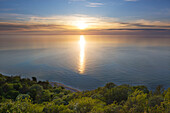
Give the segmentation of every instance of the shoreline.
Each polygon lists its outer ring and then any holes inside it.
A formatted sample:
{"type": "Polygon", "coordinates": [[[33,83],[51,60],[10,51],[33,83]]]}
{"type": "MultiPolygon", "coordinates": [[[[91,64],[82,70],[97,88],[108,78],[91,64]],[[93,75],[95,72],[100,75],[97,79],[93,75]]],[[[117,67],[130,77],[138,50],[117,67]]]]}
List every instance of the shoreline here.
{"type": "Polygon", "coordinates": [[[68,90],[70,90],[72,92],[81,92],[81,91],[77,89],[70,86],[68,86],[58,82],[50,82],[48,83],[54,87],[54,85],[61,86],[68,90]]]}
{"type": "MultiPolygon", "coordinates": [[[[84,91],[79,89],[78,89],[68,85],[66,85],[57,81],[49,81],[49,83],[53,88],[55,86],[53,85],[61,86],[65,88],[65,89],[70,91],[73,92],[79,92],[84,91]]],[[[4,75],[5,76],[20,76],[22,78],[26,78],[33,79],[31,78],[35,76],[28,77],[28,76],[13,74],[9,74],[0,72],[0,74],[4,75]]],[[[139,84],[141,83],[136,84],[132,84],[132,81],[129,85],[127,82],[128,85],[133,86],[146,86],[145,84],[139,84]]],[[[150,90],[153,90],[151,91],[155,90],[156,86],[153,88],[147,86],[147,88],[150,90]]],[[[40,80],[36,77],[38,81],[47,81],[49,80],[41,80],[43,79],[40,80]]],[[[168,87],[162,86],[166,89],[170,88],[168,87]]],[[[119,85],[121,85],[120,83],[119,85]]]]}
{"type": "MultiPolygon", "coordinates": [[[[70,86],[68,86],[64,84],[57,82],[49,82],[50,86],[51,84],[53,88],[55,86],[53,85],[61,86],[68,90],[70,90],[72,92],[79,92],[81,91],[77,89],[70,86]]],[[[13,74],[0,73],[1,74],[5,76],[21,76],[16,74],[11,75],[13,74]]],[[[46,81],[44,80],[42,80],[42,81],[46,81]]],[[[23,77],[22,75],[21,77],[23,77]]],[[[24,76],[24,78],[25,78],[25,77],[24,76]]],[[[40,80],[40,81],[41,81],[41,80],[40,80]]]]}

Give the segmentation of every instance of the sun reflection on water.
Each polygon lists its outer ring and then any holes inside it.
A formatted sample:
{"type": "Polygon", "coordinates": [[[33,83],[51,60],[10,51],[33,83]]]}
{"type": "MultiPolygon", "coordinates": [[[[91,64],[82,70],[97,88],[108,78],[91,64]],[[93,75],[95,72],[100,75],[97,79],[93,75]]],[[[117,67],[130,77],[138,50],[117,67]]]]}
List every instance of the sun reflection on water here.
{"type": "Polygon", "coordinates": [[[81,35],[80,38],[79,43],[80,49],[79,62],[79,69],[78,69],[80,74],[83,74],[85,70],[85,47],[86,43],[84,35],[81,35]]]}

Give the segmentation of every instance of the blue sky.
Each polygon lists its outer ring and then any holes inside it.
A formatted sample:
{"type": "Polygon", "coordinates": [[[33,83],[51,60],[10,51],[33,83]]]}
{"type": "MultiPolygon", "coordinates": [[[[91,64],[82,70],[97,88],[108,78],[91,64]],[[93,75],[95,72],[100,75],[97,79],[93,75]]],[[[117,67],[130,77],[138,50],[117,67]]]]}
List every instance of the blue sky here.
{"type": "MultiPolygon", "coordinates": [[[[36,21],[40,22],[41,18],[48,18],[49,21],[45,23],[44,21],[43,25],[45,24],[44,23],[49,25],[54,24],[54,19],[52,22],[51,20],[52,16],[54,18],[55,16],[56,20],[58,20],[69,17],[71,16],[74,22],[74,15],[77,20],[80,16],[81,21],[83,17],[94,18],[99,21],[98,19],[101,19],[99,23],[102,21],[106,22],[110,22],[114,24],[113,26],[117,23],[129,23],[134,25],[135,24],[142,24],[142,22],[145,26],[146,24],[151,23],[156,26],[155,29],[158,29],[158,27],[161,26],[159,29],[168,29],[170,28],[164,25],[169,25],[170,19],[170,0],[0,0],[0,21],[3,25],[1,25],[0,26],[1,30],[4,25],[4,24],[3,22],[7,22],[11,24],[25,22],[21,24],[25,24],[27,21],[27,24],[35,24],[35,20],[34,18],[34,23],[32,17],[36,17],[40,20],[36,20],[36,21]],[[107,18],[109,20],[103,20],[103,18],[107,18]]],[[[65,24],[61,24],[65,22],[58,22],[57,25],[62,25],[67,26],[65,24]]],[[[126,24],[122,24],[116,27],[118,28],[117,29],[123,28],[121,26],[125,25],[126,24]]],[[[95,24],[91,24],[93,25],[88,25],[92,28],[96,27],[95,26],[95,24]]],[[[92,21],[88,21],[84,19],[85,23],[89,23],[92,21]]],[[[106,25],[104,28],[101,23],[100,27],[106,29],[106,25]]],[[[67,25],[68,26],[75,26],[72,24],[68,24],[67,25]]],[[[138,29],[135,27],[131,27],[131,29],[138,29]]],[[[145,28],[140,28],[138,25],[139,29],[147,29],[145,28]]],[[[112,29],[109,25],[108,29],[112,29]]],[[[66,22],[67,23],[69,21],[65,20],[66,22]]],[[[127,28],[129,26],[126,26],[126,30],[127,28]]],[[[147,28],[151,29],[150,27],[147,28]]]]}

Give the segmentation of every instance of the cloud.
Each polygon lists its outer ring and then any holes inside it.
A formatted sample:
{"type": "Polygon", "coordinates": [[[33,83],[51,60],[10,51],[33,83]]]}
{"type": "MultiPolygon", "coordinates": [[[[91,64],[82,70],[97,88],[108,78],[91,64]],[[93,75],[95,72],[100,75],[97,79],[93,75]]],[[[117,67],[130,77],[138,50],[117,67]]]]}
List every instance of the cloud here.
{"type": "Polygon", "coordinates": [[[74,1],[72,2],[77,1],[87,1],[85,0],[68,0],[70,1],[74,1]]]}
{"type": "Polygon", "coordinates": [[[110,34],[110,32],[127,31],[131,31],[135,32],[140,31],[158,31],[162,32],[166,31],[170,31],[170,22],[152,21],[142,19],[138,20],[128,21],[121,21],[120,19],[111,17],[96,17],[85,15],[80,14],[66,15],[60,15],[44,17],[31,15],[11,14],[0,14],[0,15],[4,15],[0,17],[1,22],[0,23],[0,33],[9,32],[30,32],[28,33],[35,32],[41,32],[45,33],[46,32],[62,33],[75,34],[82,31],[77,28],[76,24],[80,22],[83,22],[88,25],[88,29],[83,30],[83,33],[92,34],[98,34],[102,32],[105,32],[105,34],[110,34]],[[13,18],[12,19],[12,20],[9,19],[13,18]]]}
{"type": "Polygon", "coordinates": [[[122,30],[121,31],[123,30],[128,31],[170,31],[170,30],[166,29],[102,29],[105,30],[118,31],[122,30]]]}
{"type": "Polygon", "coordinates": [[[129,2],[135,2],[140,0],[123,0],[129,2]]]}
{"type": "Polygon", "coordinates": [[[48,24],[50,25],[44,24],[31,24],[33,25],[29,24],[14,23],[2,22],[0,22],[0,30],[1,32],[8,31],[38,31],[36,30],[41,31],[56,31],[56,30],[58,31],[65,30],[64,25],[62,27],[62,25],[48,24]]]}
{"type": "Polygon", "coordinates": [[[68,0],[68,2],[69,4],[73,2],[83,2],[87,0],[68,0]]]}
{"type": "Polygon", "coordinates": [[[6,8],[3,8],[1,9],[0,10],[1,11],[10,11],[15,9],[6,8]]]}
{"type": "Polygon", "coordinates": [[[87,6],[86,4],[86,7],[100,7],[105,4],[101,3],[94,3],[90,2],[90,4],[89,2],[87,6]]]}

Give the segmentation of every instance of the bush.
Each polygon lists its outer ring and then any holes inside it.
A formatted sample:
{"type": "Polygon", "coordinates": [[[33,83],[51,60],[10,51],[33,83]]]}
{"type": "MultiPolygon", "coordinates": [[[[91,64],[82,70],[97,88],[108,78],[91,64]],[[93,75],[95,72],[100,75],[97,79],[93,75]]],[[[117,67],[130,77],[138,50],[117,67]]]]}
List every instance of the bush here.
{"type": "Polygon", "coordinates": [[[147,94],[142,91],[137,90],[131,94],[128,98],[128,99],[125,104],[127,106],[127,110],[130,110],[130,112],[138,112],[139,113],[144,112],[145,109],[143,108],[147,107],[144,105],[148,104],[146,102],[147,98],[147,94]]]}
{"type": "Polygon", "coordinates": [[[14,102],[10,101],[9,102],[1,103],[0,108],[0,112],[3,113],[41,113],[43,109],[44,108],[40,106],[35,104],[32,104],[30,99],[26,99],[22,100],[19,100],[14,102]]]}
{"type": "Polygon", "coordinates": [[[104,108],[105,103],[99,100],[90,98],[91,97],[82,97],[84,98],[76,99],[74,100],[69,103],[69,108],[73,110],[75,111],[73,112],[80,113],[87,113],[91,111],[95,111],[99,108],[104,108]]]}
{"type": "Polygon", "coordinates": [[[155,107],[156,105],[160,106],[162,104],[160,103],[164,101],[164,100],[162,96],[152,96],[154,97],[150,97],[149,102],[150,103],[148,103],[150,107],[155,107]]]}
{"type": "Polygon", "coordinates": [[[39,102],[40,102],[41,98],[40,98],[42,94],[43,88],[42,86],[38,84],[35,84],[31,86],[30,89],[29,94],[31,97],[31,99],[32,97],[34,101],[39,102]]]}
{"type": "Polygon", "coordinates": [[[46,113],[74,113],[72,109],[71,111],[67,106],[61,105],[56,105],[53,103],[49,103],[44,107],[43,112],[46,113]]]}
{"type": "Polygon", "coordinates": [[[43,88],[42,86],[38,84],[35,84],[30,87],[31,92],[33,90],[37,90],[35,91],[40,92],[44,89],[43,88]]]}
{"type": "Polygon", "coordinates": [[[30,95],[26,94],[20,94],[16,97],[16,101],[26,99],[30,99],[30,95]]]}
{"type": "Polygon", "coordinates": [[[140,90],[144,92],[145,93],[149,93],[149,91],[147,87],[145,86],[133,86],[133,89],[136,90],[140,90]]]}
{"type": "Polygon", "coordinates": [[[126,101],[128,97],[128,88],[124,87],[114,87],[116,88],[109,89],[105,92],[104,97],[104,101],[108,104],[112,104],[114,101],[119,102],[124,101],[122,100],[126,101]]]}
{"type": "Polygon", "coordinates": [[[15,90],[20,90],[22,87],[21,83],[15,83],[14,82],[13,87],[15,90]]]}
{"type": "Polygon", "coordinates": [[[111,105],[105,106],[104,111],[104,113],[123,113],[123,106],[118,104],[115,102],[114,101],[111,105]]]}
{"type": "Polygon", "coordinates": [[[13,90],[13,84],[9,83],[5,83],[2,88],[5,93],[11,90],[13,90]]]}
{"type": "Polygon", "coordinates": [[[5,97],[9,99],[14,99],[19,95],[19,91],[13,90],[8,91],[5,96],[5,97]]]}
{"type": "Polygon", "coordinates": [[[116,85],[113,83],[108,83],[105,85],[105,89],[106,88],[110,89],[115,87],[116,85]]]}
{"type": "Polygon", "coordinates": [[[41,102],[50,101],[51,99],[51,94],[49,90],[44,90],[41,95],[41,102]]]}

